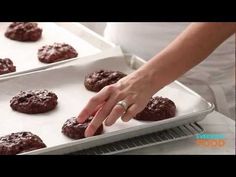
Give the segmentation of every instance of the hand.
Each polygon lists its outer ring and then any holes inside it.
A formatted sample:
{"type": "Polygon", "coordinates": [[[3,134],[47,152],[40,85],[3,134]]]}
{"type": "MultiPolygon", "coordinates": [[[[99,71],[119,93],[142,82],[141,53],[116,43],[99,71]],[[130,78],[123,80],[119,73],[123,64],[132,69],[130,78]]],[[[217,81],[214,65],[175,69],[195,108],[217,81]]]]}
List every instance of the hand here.
{"type": "Polygon", "coordinates": [[[94,117],[90,124],[87,128],[85,132],[85,137],[91,136],[95,133],[97,129],[103,122],[105,119],[105,126],[111,126],[116,122],[119,117],[125,122],[129,121],[133,117],[138,113],[144,109],[148,102],[151,96],[155,93],[155,89],[152,88],[148,78],[145,72],[141,71],[137,71],[123,78],[116,83],[105,87],[99,92],[94,96],[92,97],[84,108],[80,113],[77,119],[78,123],[83,123],[85,120],[94,115],[94,117]],[[116,104],[123,99],[129,108],[125,111],[123,106],[116,104]]]}

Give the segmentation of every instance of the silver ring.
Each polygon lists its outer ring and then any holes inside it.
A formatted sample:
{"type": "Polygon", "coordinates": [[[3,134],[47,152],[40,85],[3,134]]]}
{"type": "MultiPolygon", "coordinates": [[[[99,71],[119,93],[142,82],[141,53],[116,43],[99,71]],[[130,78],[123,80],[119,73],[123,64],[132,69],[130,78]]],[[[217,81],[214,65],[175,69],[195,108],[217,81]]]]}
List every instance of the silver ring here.
{"type": "Polygon", "coordinates": [[[123,107],[125,111],[129,108],[128,107],[127,103],[123,100],[121,101],[120,101],[115,105],[119,105],[123,107]]]}

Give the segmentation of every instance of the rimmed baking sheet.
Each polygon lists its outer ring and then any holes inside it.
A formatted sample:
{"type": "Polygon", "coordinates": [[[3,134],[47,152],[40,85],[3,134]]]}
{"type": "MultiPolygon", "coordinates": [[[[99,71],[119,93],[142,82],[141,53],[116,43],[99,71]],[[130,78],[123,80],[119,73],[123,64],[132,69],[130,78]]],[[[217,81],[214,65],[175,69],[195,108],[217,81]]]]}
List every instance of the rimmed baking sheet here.
{"type": "MultiPolygon", "coordinates": [[[[49,22],[39,22],[38,24],[43,30],[42,34],[42,38],[38,41],[34,42],[22,42],[11,40],[6,38],[4,34],[7,28],[10,23],[8,22],[0,22],[0,58],[10,58],[14,63],[16,67],[16,72],[2,75],[0,77],[5,77],[7,76],[29,71],[34,70],[42,69],[72,60],[78,59],[83,57],[96,54],[102,52],[101,48],[92,44],[85,39],[73,33],[59,25],[55,23],[49,22]],[[58,62],[55,63],[47,64],[40,62],[37,57],[37,53],[38,49],[45,45],[53,44],[54,42],[58,42],[62,43],[64,42],[71,45],[76,49],[79,54],[78,57],[71,59],[58,62]]],[[[80,26],[77,24],[78,31],[80,26]]],[[[66,26],[66,23],[63,24],[66,26]]]]}
{"type": "Polygon", "coordinates": [[[134,56],[121,56],[119,57],[113,57],[92,61],[75,62],[70,66],[61,66],[58,68],[53,68],[43,71],[37,71],[37,72],[0,80],[0,111],[1,115],[0,120],[0,136],[19,131],[30,131],[40,136],[47,146],[47,148],[26,153],[24,154],[60,154],[90,147],[123,139],[148,133],[155,131],[172,127],[189,122],[194,122],[202,119],[213,110],[214,106],[189,89],[175,81],[155,94],[172,99],[176,104],[177,108],[177,115],[173,118],[156,122],[148,122],[133,120],[127,123],[118,120],[117,123],[110,127],[105,127],[104,134],[79,140],[72,140],[64,136],[61,132],[61,128],[64,122],[69,118],[78,114],[87,102],[95,93],[86,90],[83,83],[85,75],[99,69],[105,69],[118,70],[128,74],[134,71],[133,67],[143,62],[134,56]],[[9,103],[10,99],[21,90],[39,89],[41,88],[51,90],[57,94],[59,103],[56,109],[48,113],[33,115],[22,114],[11,110],[9,103]]]}

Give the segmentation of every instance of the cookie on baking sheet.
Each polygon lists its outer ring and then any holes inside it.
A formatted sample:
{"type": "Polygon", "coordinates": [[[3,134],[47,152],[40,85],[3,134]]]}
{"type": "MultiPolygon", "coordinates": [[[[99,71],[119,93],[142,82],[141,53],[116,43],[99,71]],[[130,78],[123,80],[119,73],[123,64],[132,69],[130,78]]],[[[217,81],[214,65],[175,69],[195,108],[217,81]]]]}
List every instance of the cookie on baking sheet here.
{"type": "Polygon", "coordinates": [[[126,76],[127,75],[119,71],[103,70],[103,69],[89,74],[85,77],[84,84],[87,89],[91,91],[97,92],[99,91],[106,86],[109,85],[116,83],[117,81],[126,76]]]}
{"type": "Polygon", "coordinates": [[[38,57],[39,61],[43,62],[44,63],[50,63],[57,62],[59,61],[68,59],[77,57],[78,55],[77,51],[70,45],[65,43],[55,43],[52,45],[47,45],[43,46],[39,49],[38,50],[38,57]]]}
{"type": "Polygon", "coordinates": [[[135,116],[134,119],[138,120],[149,121],[157,121],[169,118],[174,117],[176,113],[176,106],[174,102],[167,98],[157,96],[152,98],[151,98],[149,102],[143,111],[142,111],[135,116]]]}
{"type": "Polygon", "coordinates": [[[52,92],[50,92],[46,90],[31,90],[27,91],[21,91],[18,95],[14,96],[10,102],[10,105],[13,110],[24,113],[30,114],[34,114],[47,112],[54,109],[56,107],[58,98],[56,94],[52,92]]]}
{"type": "Polygon", "coordinates": [[[10,72],[15,72],[16,70],[16,68],[13,63],[12,60],[11,60],[8,58],[1,59],[0,57],[0,75],[3,74],[12,73],[10,72]]]}
{"type": "Polygon", "coordinates": [[[38,149],[45,148],[46,146],[40,138],[40,137],[30,132],[18,132],[16,133],[12,133],[12,134],[1,137],[0,138],[0,155],[15,155],[21,153],[30,151],[38,149]]]}
{"type": "MultiPolygon", "coordinates": [[[[85,138],[84,133],[86,129],[91,121],[91,119],[88,119],[83,123],[82,124],[77,122],[76,119],[76,117],[71,117],[73,118],[68,119],[64,124],[62,128],[62,133],[68,137],[72,139],[80,139],[85,138]]],[[[101,125],[97,130],[95,134],[93,135],[98,135],[102,134],[103,130],[103,125],[101,125]]]]}
{"type": "Polygon", "coordinates": [[[42,29],[38,27],[38,24],[34,22],[14,22],[10,24],[5,33],[5,36],[10,39],[20,41],[36,41],[40,39],[42,35],[42,29]]]}

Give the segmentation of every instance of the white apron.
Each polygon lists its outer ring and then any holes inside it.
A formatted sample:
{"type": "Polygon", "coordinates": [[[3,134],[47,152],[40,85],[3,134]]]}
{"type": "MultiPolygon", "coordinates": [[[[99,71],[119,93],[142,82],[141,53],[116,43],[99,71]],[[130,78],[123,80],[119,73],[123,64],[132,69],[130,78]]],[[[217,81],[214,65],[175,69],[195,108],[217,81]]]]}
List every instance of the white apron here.
{"type": "MultiPolygon", "coordinates": [[[[235,119],[235,36],[233,35],[217,48],[209,57],[182,76],[178,80],[197,92],[207,100],[212,102],[216,105],[216,109],[220,112],[233,119],[235,119]]],[[[183,31],[190,23],[108,23],[104,33],[105,38],[121,46],[124,51],[136,54],[146,60],[147,60],[163,49],[183,31]]]]}

